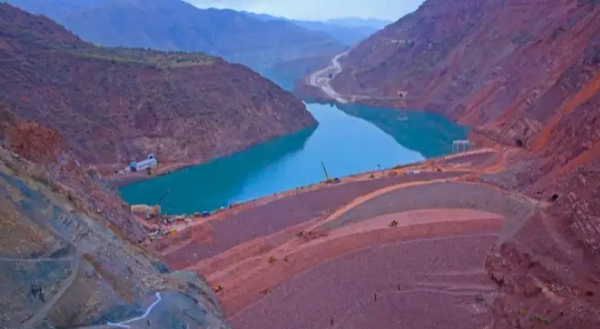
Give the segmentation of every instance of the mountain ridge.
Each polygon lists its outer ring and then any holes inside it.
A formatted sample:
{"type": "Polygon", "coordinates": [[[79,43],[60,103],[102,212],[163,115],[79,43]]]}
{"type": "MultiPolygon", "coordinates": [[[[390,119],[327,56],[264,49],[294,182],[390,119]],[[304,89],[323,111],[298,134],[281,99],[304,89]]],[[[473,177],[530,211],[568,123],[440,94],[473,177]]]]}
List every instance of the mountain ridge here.
{"type": "Polygon", "coordinates": [[[92,0],[83,4],[73,0],[6,0],[34,13],[44,14],[57,21],[87,41],[102,46],[137,47],[168,51],[198,51],[222,57],[229,61],[243,64],[260,73],[269,72],[276,64],[296,61],[303,58],[320,57],[327,57],[345,48],[344,46],[328,35],[319,31],[309,31],[289,22],[279,21],[262,21],[232,10],[224,9],[200,9],[182,0],[92,0]],[[48,5],[54,2],[61,4],[58,9],[48,5]]]}
{"type": "Polygon", "coordinates": [[[347,46],[352,46],[373,34],[384,27],[391,22],[382,20],[372,19],[348,18],[330,19],[322,21],[300,20],[274,16],[266,14],[260,14],[243,11],[241,12],[252,17],[266,21],[275,20],[284,21],[288,21],[300,26],[308,30],[315,31],[322,31],[330,35],[347,46]]]}

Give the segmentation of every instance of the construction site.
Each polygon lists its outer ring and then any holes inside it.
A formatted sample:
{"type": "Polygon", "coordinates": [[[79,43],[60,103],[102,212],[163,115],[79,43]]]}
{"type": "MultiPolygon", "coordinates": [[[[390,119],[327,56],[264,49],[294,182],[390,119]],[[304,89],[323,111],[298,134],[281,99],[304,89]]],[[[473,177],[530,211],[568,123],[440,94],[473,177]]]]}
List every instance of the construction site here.
{"type": "Polygon", "coordinates": [[[210,213],[165,217],[157,224],[159,205],[142,210],[138,217],[158,238],[146,246],[166,260],[173,269],[195,271],[207,279],[217,294],[230,324],[236,329],[267,328],[393,328],[427,328],[442,327],[481,328],[491,320],[493,302],[499,295],[499,285],[486,271],[486,257],[503,242],[513,237],[526,225],[537,225],[548,216],[543,209],[553,201],[539,201],[490,183],[504,171],[508,163],[522,156],[522,150],[492,147],[458,152],[452,155],[409,165],[337,179],[327,178],[324,182],[236,205],[210,213]]]}

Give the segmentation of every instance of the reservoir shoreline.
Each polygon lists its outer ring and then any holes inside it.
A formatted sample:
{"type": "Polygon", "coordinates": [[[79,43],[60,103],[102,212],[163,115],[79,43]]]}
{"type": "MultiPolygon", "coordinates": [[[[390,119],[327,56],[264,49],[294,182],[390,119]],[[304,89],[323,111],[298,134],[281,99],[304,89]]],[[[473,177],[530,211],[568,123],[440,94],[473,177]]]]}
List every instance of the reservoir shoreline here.
{"type": "Polygon", "coordinates": [[[453,140],[466,138],[469,128],[454,123],[441,116],[417,111],[366,107],[360,105],[311,103],[306,106],[319,123],[315,128],[310,128],[254,145],[248,149],[201,163],[169,163],[155,169],[150,180],[145,172],[126,176],[110,177],[119,188],[122,197],[128,204],[154,204],[167,189],[171,192],[163,204],[164,208],[169,214],[211,211],[243,201],[251,200],[300,187],[319,183],[326,180],[326,174],[331,178],[344,177],[406,165],[449,154],[453,140]]]}

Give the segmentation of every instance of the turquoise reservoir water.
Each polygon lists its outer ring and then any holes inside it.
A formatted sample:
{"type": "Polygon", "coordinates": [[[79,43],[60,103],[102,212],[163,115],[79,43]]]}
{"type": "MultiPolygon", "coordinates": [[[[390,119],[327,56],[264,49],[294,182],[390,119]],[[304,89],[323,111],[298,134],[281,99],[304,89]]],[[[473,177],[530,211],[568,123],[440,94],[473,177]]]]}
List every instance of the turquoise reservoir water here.
{"type": "Polygon", "coordinates": [[[317,127],[274,139],[268,142],[256,145],[245,151],[204,164],[191,167],[163,176],[122,187],[121,194],[126,201],[132,204],[155,204],[166,189],[171,191],[162,204],[164,211],[170,214],[213,210],[231,203],[248,200],[325,180],[321,164],[323,160],[330,177],[339,177],[361,172],[387,168],[450,153],[452,140],[466,138],[468,129],[437,115],[391,109],[384,109],[353,105],[307,104],[307,108],[319,123],[317,127]]]}

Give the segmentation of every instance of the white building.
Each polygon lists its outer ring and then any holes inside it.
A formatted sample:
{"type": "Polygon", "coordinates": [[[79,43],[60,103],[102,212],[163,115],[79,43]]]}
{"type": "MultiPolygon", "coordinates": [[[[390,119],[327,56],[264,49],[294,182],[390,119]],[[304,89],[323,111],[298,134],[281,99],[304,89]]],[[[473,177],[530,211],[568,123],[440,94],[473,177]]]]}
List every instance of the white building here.
{"type": "Polygon", "coordinates": [[[153,153],[150,153],[145,160],[144,160],[137,162],[132,162],[126,170],[127,171],[135,172],[140,171],[142,171],[155,166],[157,165],[157,161],[153,153]]]}

